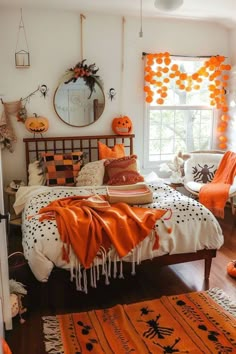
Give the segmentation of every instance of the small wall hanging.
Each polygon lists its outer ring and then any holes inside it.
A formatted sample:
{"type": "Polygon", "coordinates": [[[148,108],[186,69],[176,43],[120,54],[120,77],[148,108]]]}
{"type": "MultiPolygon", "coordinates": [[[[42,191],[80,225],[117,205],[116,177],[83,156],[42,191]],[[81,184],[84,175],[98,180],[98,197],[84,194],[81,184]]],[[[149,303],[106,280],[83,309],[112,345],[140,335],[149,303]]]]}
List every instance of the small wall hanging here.
{"type": "Polygon", "coordinates": [[[133,127],[132,120],[127,116],[122,116],[122,115],[119,117],[115,117],[112,122],[112,129],[115,134],[122,135],[128,135],[132,133],[133,127]]]}
{"type": "Polygon", "coordinates": [[[67,84],[71,82],[76,82],[78,78],[82,78],[88,87],[90,91],[90,93],[88,99],[90,98],[92,94],[95,90],[95,83],[100,80],[100,77],[96,74],[99,69],[100,68],[97,68],[95,63],[89,65],[85,64],[86,59],[83,59],[82,61],[78,63],[72,68],[68,69],[66,73],[64,78],[69,78],[63,83],[67,84]]]}
{"type": "Polygon", "coordinates": [[[35,90],[25,97],[17,101],[11,102],[3,102],[2,98],[0,101],[2,104],[4,109],[0,117],[0,148],[7,148],[11,152],[13,152],[13,143],[17,141],[17,139],[11,123],[11,116],[15,116],[19,122],[25,123],[27,116],[26,104],[29,103],[30,98],[37,92],[39,91],[45,99],[48,91],[47,85],[41,85],[35,90]]]}
{"type": "Polygon", "coordinates": [[[111,101],[115,98],[116,94],[116,90],[114,88],[110,88],[108,93],[108,97],[111,101]]]}
{"type": "Polygon", "coordinates": [[[21,10],[21,17],[18,32],[16,45],[15,56],[15,64],[16,68],[29,68],[30,66],[30,57],[27,40],[26,33],[23,20],[22,9],[21,10]]]}
{"type": "Polygon", "coordinates": [[[27,117],[25,121],[25,126],[28,131],[34,134],[34,138],[36,134],[40,134],[42,138],[42,133],[46,132],[47,131],[49,127],[49,123],[47,118],[42,116],[38,116],[35,112],[34,115],[34,116],[27,117]]]}

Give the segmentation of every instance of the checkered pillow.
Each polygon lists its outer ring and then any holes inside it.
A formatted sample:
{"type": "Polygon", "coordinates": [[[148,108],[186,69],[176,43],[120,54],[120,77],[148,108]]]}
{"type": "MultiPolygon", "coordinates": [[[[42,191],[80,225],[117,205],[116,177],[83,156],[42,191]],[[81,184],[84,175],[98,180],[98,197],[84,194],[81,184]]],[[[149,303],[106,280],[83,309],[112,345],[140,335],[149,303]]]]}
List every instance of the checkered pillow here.
{"type": "Polygon", "coordinates": [[[73,153],[55,154],[51,153],[47,153],[41,154],[44,162],[46,173],[46,182],[47,186],[57,186],[59,185],[74,186],[76,182],[76,178],[82,165],[83,161],[83,152],[71,152],[73,153]]]}

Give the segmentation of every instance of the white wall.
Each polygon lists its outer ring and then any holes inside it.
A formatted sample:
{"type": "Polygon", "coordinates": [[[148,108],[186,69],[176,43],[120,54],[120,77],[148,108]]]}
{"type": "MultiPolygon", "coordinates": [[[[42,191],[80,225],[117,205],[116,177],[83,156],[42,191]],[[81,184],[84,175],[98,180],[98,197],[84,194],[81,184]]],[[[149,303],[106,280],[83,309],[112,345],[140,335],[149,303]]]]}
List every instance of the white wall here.
{"type": "MultiPolygon", "coordinates": [[[[80,128],[71,127],[63,123],[57,116],[53,108],[53,95],[59,80],[66,70],[81,60],[80,41],[80,13],[72,12],[23,9],[23,16],[29,47],[31,59],[31,67],[27,69],[16,69],[14,59],[17,35],[20,18],[20,9],[4,9],[0,10],[0,48],[1,52],[0,79],[0,94],[4,94],[3,101],[10,101],[16,100],[26,96],[37,88],[41,84],[46,84],[49,88],[49,95],[44,99],[38,92],[33,96],[27,106],[29,114],[34,112],[49,118],[50,127],[45,136],[78,135],[90,135],[112,133],[111,122],[114,117],[121,114],[129,115],[133,121],[136,136],[135,151],[141,159],[143,148],[143,141],[142,136],[144,111],[143,78],[143,67],[142,52],[157,52],[168,51],[172,54],[189,55],[213,55],[220,54],[229,57],[229,35],[227,29],[212,23],[155,19],[143,19],[143,38],[139,38],[140,22],[138,18],[127,17],[125,24],[124,47],[124,72],[121,71],[122,57],[122,18],[118,16],[104,16],[86,13],[86,20],[84,20],[84,56],[89,64],[95,62],[99,69],[98,73],[103,80],[106,99],[106,105],[105,110],[101,118],[91,126],[80,128]],[[116,98],[111,102],[108,98],[108,91],[112,86],[117,90],[116,98]]],[[[30,136],[22,123],[17,122],[15,117],[12,122],[18,138],[13,154],[4,149],[3,155],[4,185],[13,179],[25,179],[24,148],[22,138],[30,136]]]]}

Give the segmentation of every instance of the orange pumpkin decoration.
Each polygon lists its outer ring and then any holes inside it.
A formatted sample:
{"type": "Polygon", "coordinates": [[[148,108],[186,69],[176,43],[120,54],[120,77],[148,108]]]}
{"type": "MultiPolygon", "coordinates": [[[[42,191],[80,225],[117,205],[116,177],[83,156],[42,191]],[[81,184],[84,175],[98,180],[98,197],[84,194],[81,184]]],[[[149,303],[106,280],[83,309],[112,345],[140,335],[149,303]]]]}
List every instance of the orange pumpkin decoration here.
{"type": "Polygon", "coordinates": [[[121,116],[119,117],[115,117],[112,122],[112,128],[115,134],[122,135],[127,135],[132,133],[133,125],[131,119],[127,116],[121,116]]]}
{"type": "Polygon", "coordinates": [[[34,117],[28,117],[25,121],[25,126],[28,131],[34,134],[42,134],[42,133],[47,131],[49,127],[48,119],[44,117],[40,116],[39,116],[35,113],[34,112],[34,117]]]}
{"type": "Polygon", "coordinates": [[[236,278],[236,260],[233,260],[229,262],[227,266],[227,273],[231,276],[236,278]]]}

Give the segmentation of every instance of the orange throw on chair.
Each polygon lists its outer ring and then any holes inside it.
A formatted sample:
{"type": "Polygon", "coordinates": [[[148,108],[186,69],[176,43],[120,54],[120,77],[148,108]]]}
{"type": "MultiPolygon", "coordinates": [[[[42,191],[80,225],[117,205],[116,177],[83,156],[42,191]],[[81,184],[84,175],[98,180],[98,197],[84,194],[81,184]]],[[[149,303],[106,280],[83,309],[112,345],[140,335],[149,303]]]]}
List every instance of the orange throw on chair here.
{"type": "MultiPolygon", "coordinates": [[[[64,244],[63,251],[63,258],[69,262],[70,245],[72,247],[80,262],[85,268],[89,268],[92,264],[94,259],[99,251],[101,246],[107,251],[113,244],[120,258],[122,258],[138,245],[145,237],[149,235],[155,224],[156,220],[160,219],[167,211],[163,210],[136,207],[132,207],[125,203],[118,203],[110,205],[108,202],[99,196],[87,197],[75,196],[73,197],[68,197],[56,200],[52,202],[46,207],[40,209],[39,214],[42,214],[39,220],[50,219],[56,219],[59,233],[64,244]]],[[[155,242],[154,247],[158,249],[158,242],[155,242]]]]}
{"type": "Polygon", "coordinates": [[[224,155],[221,161],[213,179],[210,183],[203,186],[200,190],[199,197],[199,201],[209,209],[215,216],[220,218],[224,218],[224,208],[229,197],[229,191],[230,187],[233,183],[234,178],[236,174],[236,153],[229,151],[224,154],[224,155]]]}
{"type": "Polygon", "coordinates": [[[0,346],[1,344],[2,346],[2,348],[0,348],[0,353],[5,354],[12,354],[12,352],[9,347],[7,343],[4,338],[0,338],[1,340],[0,346]]]}

